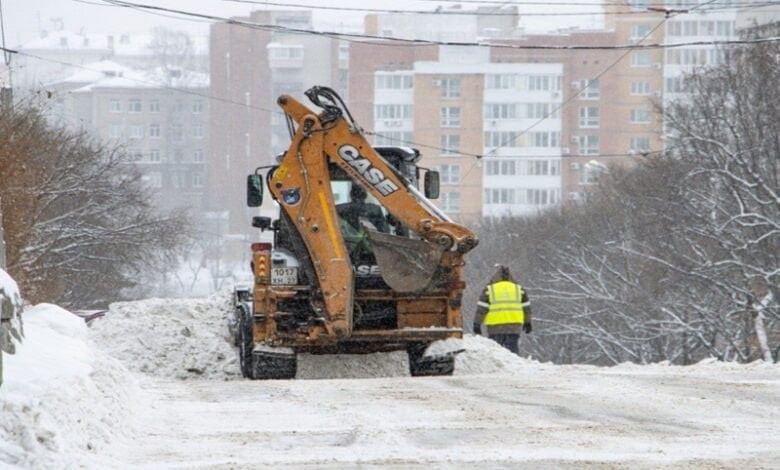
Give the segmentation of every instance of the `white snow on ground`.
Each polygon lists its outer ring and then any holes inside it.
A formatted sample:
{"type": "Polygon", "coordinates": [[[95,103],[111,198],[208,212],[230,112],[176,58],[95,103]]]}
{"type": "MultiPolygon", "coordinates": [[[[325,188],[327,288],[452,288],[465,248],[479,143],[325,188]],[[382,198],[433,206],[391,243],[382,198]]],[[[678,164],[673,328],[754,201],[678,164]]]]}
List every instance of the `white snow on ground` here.
{"type": "Polygon", "coordinates": [[[111,304],[106,315],[92,323],[91,336],[105,351],[122,361],[129,369],[160,377],[184,379],[197,378],[220,380],[241,377],[237,358],[228,329],[228,317],[231,313],[231,291],[221,291],[205,299],[152,299],[111,304]]]}
{"type": "Polygon", "coordinates": [[[105,456],[106,445],[123,437],[128,409],[127,402],[133,398],[135,382],[120,363],[97,350],[87,337],[87,328],[82,319],[59,307],[48,304],[40,304],[24,311],[25,339],[17,348],[17,353],[4,358],[4,382],[0,390],[0,462],[21,468],[73,468],[84,465],[95,466],[102,463],[109,467],[116,463],[105,456]]]}
{"type": "Polygon", "coordinates": [[[626,364],[610,368],[587,366],[555,366],[517,357],[486,338],[472,336],[433,344],[429,354],[458,350],[455,377],[408,378],[406,357],[402,352],[357,356],[301,356],[299,377],[319,380],[253,381],[240,379],[226,325],[229,295],[224,293],[207,299],[151,300],[113,304],[106,317],[93,322],[89,333],[81,320],[56,307],[45,304],[25,312],[27,337],[18,354],[7,359],[6,382],[0,390],[0,468],[318,468],[334,469],[353,468],[584,468],[778,468],[780,454],[780,364],[738,364],[707,361],[688,367],[626,364]],[[104,353],[109,351],[137,371],[131,374],[104,353]]]}

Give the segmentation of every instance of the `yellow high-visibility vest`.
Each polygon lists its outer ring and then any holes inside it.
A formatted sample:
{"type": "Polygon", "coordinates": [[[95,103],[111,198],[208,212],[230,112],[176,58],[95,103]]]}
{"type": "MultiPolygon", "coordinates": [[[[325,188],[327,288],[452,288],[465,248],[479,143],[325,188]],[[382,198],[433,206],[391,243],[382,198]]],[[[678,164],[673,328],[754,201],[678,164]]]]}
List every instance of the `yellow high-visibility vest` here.
{"type": "Polygon", "coordinates": [[[489,326],[493,325],[514,324],[520,324],[524,323],[524,312],[522,302],[523,291],[521,286],[510,281],[500,281],[492,284],[488,288],[489,302],[490,303],[488,312],[485,318],[485,324],[489,326]]]}

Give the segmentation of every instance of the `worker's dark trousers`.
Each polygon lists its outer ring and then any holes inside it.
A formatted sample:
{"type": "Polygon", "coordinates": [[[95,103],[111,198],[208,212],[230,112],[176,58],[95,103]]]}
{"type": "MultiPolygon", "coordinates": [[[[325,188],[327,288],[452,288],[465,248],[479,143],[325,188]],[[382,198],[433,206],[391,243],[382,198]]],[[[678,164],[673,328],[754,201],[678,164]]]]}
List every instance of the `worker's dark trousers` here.
{"type": "Polygon", "coordinates": [[[519,340],[519,334],[493,334],[488,336],[495,341],[505,348],[509,350],[514,353],[519,355],[519,348],[518,344],[519,340]]]}

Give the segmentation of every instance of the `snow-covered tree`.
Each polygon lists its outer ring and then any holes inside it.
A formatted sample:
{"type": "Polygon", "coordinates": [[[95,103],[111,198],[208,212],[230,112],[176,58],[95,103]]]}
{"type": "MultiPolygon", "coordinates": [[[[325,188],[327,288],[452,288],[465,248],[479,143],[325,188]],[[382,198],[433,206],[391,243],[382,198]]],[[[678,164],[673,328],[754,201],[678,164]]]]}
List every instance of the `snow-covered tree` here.
{"type": "Polygon", "coordinates": [[[25,297],[33,302],[45,301],[78,308],[101,306],[123,297],[123,289],[143,283],[146,272],[169,268],[173,254],[179,250],[188,231],[186,218],[179,214],[160,214],[150,205],[151,197],[134,166],[129,164],[121,151],[107,147],[84,134],[48,127],[40,113],[34,108],[21,108],[17,112],[0,115],[0,190],[6,233],[8,270],[16,278],[25,297]]]}

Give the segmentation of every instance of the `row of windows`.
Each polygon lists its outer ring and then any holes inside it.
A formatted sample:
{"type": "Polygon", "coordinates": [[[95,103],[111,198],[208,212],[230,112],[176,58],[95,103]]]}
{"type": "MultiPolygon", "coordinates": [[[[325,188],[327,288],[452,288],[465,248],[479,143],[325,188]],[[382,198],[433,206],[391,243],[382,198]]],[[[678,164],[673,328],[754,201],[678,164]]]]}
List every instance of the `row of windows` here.
{"type": "MultiPolygon", "coordinates": [[[[145,125],[137,124],[127,126],[128,136],[131,139],[142,139],[146,136],[153,139],[157,139],[162,137],[162,129],[160,124],[148,124],[148,133],[145,125]]],[[[182,141],[184,138],[184,129],[182,125],[176,124],[170,126],[169,130],[171,138],[175,141],[182,141]]],[[[110,124],[109,129],[109,136],[112,138],[123,138],[124,126],[120,124],[110,124]]],[[[190,135],[196,139],[201,139],[205,137],[205,128],[200,123],[192,126],[190,135]]]]}
{"type": "Polygon", "coordinates": [[[555,118],[560,117],[559,106],[555,103],[486,103],[484,106],[484,119],[490,120],[503,119],[532,119],[555,118]]]}
{"type": "MultiPolygon", "coordinates": [[[[597,135],[580,135],[572,137],[578,146],[577,153],[579,155],[600,155],[600,137],[597,135]]],[[[633,137],[630,139],[629,150],[635,153],[650,151],[650,138],[645,136],[638,137],[633,137]]]]}
{"type": "Polygon", "coordinates": [[[560,147],[560,132],[532,132],[522,133],[515,131],[488,131],[484,133],[484,147],[560,147]]]}
{"type": "Polygon", "coordinates": [[[556,159],[489,159],[484,162],[485,176],[555,176],[560,175],[561,169],[560,164],[560,160],[556,159]]]}
{"type": "MultiPolygon", "coordinates": [[[[160,150],[161,149],[150,149],[147,153],[139,149],[129,149],[127,153],[130,161],[141,163],[161,163],[168,161],[160,150]]],[[[204,153],[203,149],[194,149],[190,155],[190,162],[195,163],[204,163],[204,153]]],[[[170,161],[173,162],[186,162],[184,149],[178,148],[173,150],[170,161]]]]}
{"type": "Polygon", "coordinates": [[[505,204],[547,205],[556,204],[560,201],[560,189],[554,188],[547,189],[503,188],[484,188],[484,205],[505,204]]]}
{"type": "Polygon", "coordinates": [[[518,89],[532,91],[561,91],[561,75],[530,75],[508,74],[487,74],[485,77],[485,88],[490,89],[518,89]]]}
{"type": "Polygon", "coordinates": [[[666,63],[674,65],[716,65],[724,63],[726,60],[727,51],[711,49],[708,50],[702,49],[681,48],[666,51],[666,63]]]}
{"type": "Polygon", "coordinates": [[[409,89],[413,88],[414,78],[412,75],[388,74],[377,73],[375,77],[375,89],[390,89],[392,90],[409,89]]]}
{"type": "Polygon", "coordinates": [[[413,105],[387,104],[380,105],[375,105],[374,113],[375,119],[379,120],[382,119],[409,119],[413,118],[413,105]]]}
{"type": "Polygon", "coordinates": [[[694,20],[680,21],[671,20],[666,26],[666,34],[669,36],[731,36],[734,34],[735,24],[733,21],[720,21],[702,20],[698,21],[694,20]]]}
{"type": "MultiPolygon", "coordinates": [[[[201,188],[204,186],[205,180],[203,173],[193,173],[189,175],[186,173],[174,173],[169,175],[170,179],[170,186],[173,188],[185,188],[189,187],[196,188],[201,188]]],[[[142,178],[151,188],[163,188],[163,174],[159,172],[147,172],[142,178]]]]}
{"type": "MultiPolygon", "coordinates": [[[[143,102],[140,98],[130,98],[127,103],[127,113],[141,113],[144,107],[143,102]]],[[[193,114],[200,114],[204,112],[205,108],[204,100],[195,100],[190,103],[190,109],[193,114]]],[[[109,99],[109,112],[114,113],[122,113],[122,100],[118,99],[109,99]]],[[[148,101],[148,111],[151,113],[159,113],[161,110],[161,104],[159,99],[154,99],[148,101]]],[[[177,101],[172,106],[172,111],[179,113],[184,112],[185,107],[183,101],[177,101]]]]}

